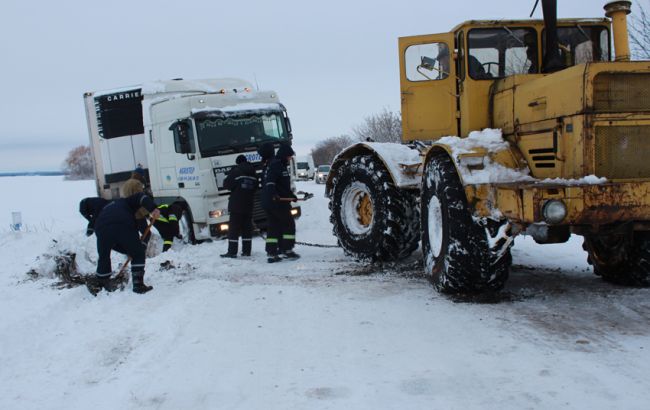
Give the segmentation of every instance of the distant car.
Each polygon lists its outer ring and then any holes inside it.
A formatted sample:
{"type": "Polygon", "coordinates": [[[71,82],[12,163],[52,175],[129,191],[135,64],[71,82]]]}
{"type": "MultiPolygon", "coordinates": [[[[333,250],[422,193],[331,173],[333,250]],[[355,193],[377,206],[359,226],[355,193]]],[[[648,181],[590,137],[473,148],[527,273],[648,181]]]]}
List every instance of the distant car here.
{"type": "Polygon", "coordinates": [[[297,179],[304,180],[309,180],[313,178],[315,174],[314,169],[313,163],[309,164],[311,163],[307,160],[303,161],[296,161],[296,175],[297,179]]]}
{"type": "Polygon", "coordinates": [[[326,182],[330,169],[330,165],[319,165],[317,169],[315,174],[314,179],[317,184],[324,183],[326,182]]]}

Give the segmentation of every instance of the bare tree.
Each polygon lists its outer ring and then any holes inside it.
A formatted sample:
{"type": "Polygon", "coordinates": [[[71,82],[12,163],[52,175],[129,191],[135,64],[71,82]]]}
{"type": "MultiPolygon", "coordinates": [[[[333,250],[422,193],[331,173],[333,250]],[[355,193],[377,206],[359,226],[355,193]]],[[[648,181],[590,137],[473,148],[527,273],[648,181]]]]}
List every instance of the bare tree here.
{"type": "Polygon", "coordinates": [[[355,142],[352,138],[346,135],[344,135],[337,137],[331,137],[317,143],[315,147],[310,151],[315,165],[331,164],[336,155],[345,148],[355,142]]]}
{"type": "Polygon", "coordinates": [[[62,170],[66,173],[66,179],[73,180],[92,179],[94,174],[93,171],[93,162],[90,147],[86,146],[78,146],[69,152],[62,166],[62,170]]]}
{"type": "Polygon", "coordinates": [[[639,4],[636,12],[632,15],[629,33],[632,49],[632,53],[635,59],[640,59],[645,60],[650,59],[650,16],[643,5],[639,4]]]}
{"type": "Polygon", "coordinates": [[[402,132],[401,117],[399,113],[396,113],[384,108],[382,112],[369,116],[364,119],[363,123],[353,128],[353,134],[359,141],[392,142],[397,143],[401,142],[402,132]]]}

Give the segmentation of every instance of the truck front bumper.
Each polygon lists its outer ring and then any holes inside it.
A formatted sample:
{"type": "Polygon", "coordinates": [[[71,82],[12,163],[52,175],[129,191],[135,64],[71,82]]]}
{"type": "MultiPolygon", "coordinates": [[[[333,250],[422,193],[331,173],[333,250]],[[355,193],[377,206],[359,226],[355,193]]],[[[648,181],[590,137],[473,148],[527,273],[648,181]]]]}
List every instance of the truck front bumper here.
{"type": "MultiPolygon", "coordinates": [[[[227,220],[221,222],[211,223],[207,226],[209,226],[210,235],[213,237],[221,237],[227,235],[229,230],[229,221],[227,220]]],[[[264,213],[264,217],[260,217],[256,218],[254,214],[253,217],[254,227],[261,228],[266,228],[268,224],[264,213]]],[[[291,214],[295,220],[301,217],[301,206],[293,206],[291,210],[291,214]]]]}

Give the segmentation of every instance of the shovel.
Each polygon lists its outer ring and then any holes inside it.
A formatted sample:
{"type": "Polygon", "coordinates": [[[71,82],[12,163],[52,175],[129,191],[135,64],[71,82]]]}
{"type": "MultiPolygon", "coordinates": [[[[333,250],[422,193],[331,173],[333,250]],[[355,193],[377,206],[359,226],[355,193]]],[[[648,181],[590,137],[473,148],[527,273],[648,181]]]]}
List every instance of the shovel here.
{"type": "MultiPolygon", "coordinates": [[[[125,261],[120,270],[114,279],[117,282],[128,283],[128,277],[126,274],[126,270],[128,266],[132,259],[129,255],[126,261],[125,261]]],[[[143,241],[149,234],[155,220],[152,220],[148,225],[144,232],[142,234],[139,240],[143,241]]]]}
{"type": "Polygon", "coordinates": [[[310,193],[304,192],[301,191],[296,194],[301,194],[304,196],[300,198],[283,198],[281,197],[276,199],[277,201],[284,202],[304,201],[305,201],[313,197],[314,195],[310,193]]]}

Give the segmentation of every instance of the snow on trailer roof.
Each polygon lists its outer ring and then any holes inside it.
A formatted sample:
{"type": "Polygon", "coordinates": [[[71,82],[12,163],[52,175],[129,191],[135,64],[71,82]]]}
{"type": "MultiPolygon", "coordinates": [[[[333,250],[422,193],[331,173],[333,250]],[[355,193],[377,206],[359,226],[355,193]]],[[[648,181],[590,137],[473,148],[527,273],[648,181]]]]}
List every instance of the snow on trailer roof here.
{"type": "Polygon", "coordinates": [[[132,92],[137,92],[135,91],[141,92],[142,85],[135,85],[131,86],[121,87],[107,90],[95,91],[86,92],[85,95],[88,96],[92,95],[94,97],[100,97],[113,94],[132,92]]]}
{"type": "Polygon", "coordinates": [[[246,88],[252,89],[252,84],[244,80],[233,78],[222,78],[218,79],[207,79],[185,80],[181,79],[173,80],[160,80],[145,82],[141,84],[96,91],[90,91],[85,94],[97,97],[113,94],[141,90],[142,95],[147,95],[163,93],[190,92],[217,93],[223,90],[242,90],[246,88]]]}
{"type": "Polygon", "coordinates": [[[143,84],[142,89],[143,94],[173,93],[178,92],[191,92],[218,93],[222,90],[230,91],[231,90],[242,90],[246,88],[251,89],[253,88],[252,84],[244,80],[232,78],[222,78],[218,79],[176,80],[146,82],[143,84]]]}

